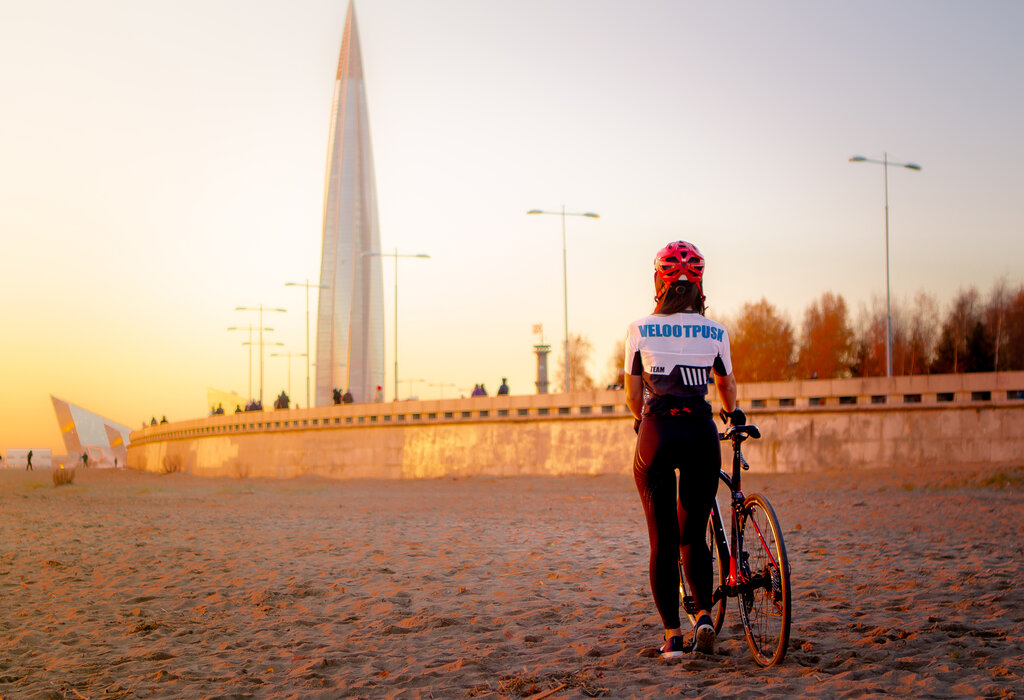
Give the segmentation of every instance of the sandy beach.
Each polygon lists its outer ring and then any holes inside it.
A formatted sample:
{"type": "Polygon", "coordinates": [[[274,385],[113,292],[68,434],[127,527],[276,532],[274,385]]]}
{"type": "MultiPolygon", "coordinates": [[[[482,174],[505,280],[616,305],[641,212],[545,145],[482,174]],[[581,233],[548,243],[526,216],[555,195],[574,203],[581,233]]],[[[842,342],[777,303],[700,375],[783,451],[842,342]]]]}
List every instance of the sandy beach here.
{"type": "Polygon", "coordinates": [[[774,502],[785,532],[794,581],[792,641],[783,665],[763,671],[751,659],[734,606],[730,608],[715,653],[666,663],[654,654],[661,630],[648,587],[646,535],[634,486],[628,476],[442,479],[417,481],[237,480],[105,470],[79,471],[73,485],[54,488],[48,471],[0,470],[0,696],[7,698],[198,697],[528,697],[558,688],[547,697],[782,696],[1016,697],[1024,694],[1024,467],[1013,470],[914,474],[900,471],[746,476],[745,492],[763,492],[774,502]]]}

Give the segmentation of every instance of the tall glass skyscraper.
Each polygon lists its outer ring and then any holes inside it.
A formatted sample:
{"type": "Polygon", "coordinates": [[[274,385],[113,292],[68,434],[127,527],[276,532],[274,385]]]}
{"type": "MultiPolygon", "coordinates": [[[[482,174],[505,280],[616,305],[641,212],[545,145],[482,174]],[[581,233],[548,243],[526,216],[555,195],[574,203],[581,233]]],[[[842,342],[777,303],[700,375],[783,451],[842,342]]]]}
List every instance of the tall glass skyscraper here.
{"type": "Polygon", "coordinates": [[[367,252],[380,252],[380,242],[373,162],[362,62],[354,9],[350,2],[346,19],[336,77],[330,124],[325,190],[316,353],[316,405],[331,405],[333,389],[350,390],[356,402],[374,401],[378,386],[384,386],[384,322],[381,257],[362,255],[367,252]]]}

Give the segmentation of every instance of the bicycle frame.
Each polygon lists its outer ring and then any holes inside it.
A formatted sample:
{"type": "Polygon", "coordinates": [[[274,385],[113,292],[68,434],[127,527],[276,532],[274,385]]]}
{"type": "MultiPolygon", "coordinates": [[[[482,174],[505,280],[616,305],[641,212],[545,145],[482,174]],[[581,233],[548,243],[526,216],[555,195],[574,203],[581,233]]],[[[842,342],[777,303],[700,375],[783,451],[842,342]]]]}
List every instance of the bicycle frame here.
{"type": "MultiPolygon", "coordinates": [[[[736,597],[742,592],[755,588],[763,587],[765,583],[762,576],[751,576],[745,566],[745,562],[740,562],[735,553],[743,551],[741,520],[745,498],[741,486],[741,472],[750,468],[742,454],[741,443],[749,437],[745,431],[732,427],[725,433],[720,435],[721,440],[730,440],[733,445],[733,456],[731,474],[721,471],[720,478],[730,490],[730,538],[726,538],[721,510],[716,496],[711,509],[717,517],[712,519],[716,528],[715,539],[720,561],[729,560],[729,573],[725,584],[715,589],[712,594],[712,605],[728,597],[736,597]]],[[[755,521],[754,527],[771,563],[777,564],[755,521]]]]}

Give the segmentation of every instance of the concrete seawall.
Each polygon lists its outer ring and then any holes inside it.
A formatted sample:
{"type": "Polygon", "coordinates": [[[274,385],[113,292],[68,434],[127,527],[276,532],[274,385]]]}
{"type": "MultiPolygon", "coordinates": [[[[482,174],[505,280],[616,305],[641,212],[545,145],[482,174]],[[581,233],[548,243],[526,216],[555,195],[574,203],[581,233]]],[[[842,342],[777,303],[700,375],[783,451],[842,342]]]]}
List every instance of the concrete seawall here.
{"type": "MultiPolygon", "coordinates": [[[[196,475],[287,478],[309,473],[334,478],[417,478],[437,476],[630,473],[635,436],[621,390],[352,405],[223,415],[153,426],[132,433],[128,453],[128,466],[149,471],[185,471],[196,475]]],[[[745,443],[744,452],[754,471],[788,472],[833,469],[853,470],[896,465],[922,468],[945,466],[1016,466],[1024,464],[1024,372],[740,384],[740,405],[761,429],[764,439],[745,443]]]]}

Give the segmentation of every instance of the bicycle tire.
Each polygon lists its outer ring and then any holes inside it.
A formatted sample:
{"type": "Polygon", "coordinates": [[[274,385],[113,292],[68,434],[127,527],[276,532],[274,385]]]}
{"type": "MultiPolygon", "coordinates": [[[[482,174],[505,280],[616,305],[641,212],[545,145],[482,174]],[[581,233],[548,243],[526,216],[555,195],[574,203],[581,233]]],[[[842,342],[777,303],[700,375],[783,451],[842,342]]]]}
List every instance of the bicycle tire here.
{"type": "Polygon", "coordinates": [[[748,580],[741,588],[738,598],[739,609],[749,647],[757,664],[764,667],[770,667],[782,661],[787,649],[791,624],[791,595],[790,568],[780,525],[771,504],[762,494],[752,494],[745,499],[741,516],[742,546],[739,556],[741,571],[748,580]]]}
{"type": "MultiPolygon", "coordinates": [[[[719,509],[715,506],[710,513],[706,530],[706,539],[712,558],[712,592],[719,590],[723,591],[719,600],[714,603],[710,612],[714,621],[716,635],[720,632],[723,625],[726,611],[726,598],[723,587],[726,583],[728,574],[728,554],[720,551],[715,532],[723,532],[719,509]]],[[[680,602],[682,607],[685,597],[692,595],[686,582],[683,570],[682,559],[679,563],[680,589],[680,602]]],[[[696,624],[696,616],[687,610],[686,614],[692,626],[696,624]]]]}

